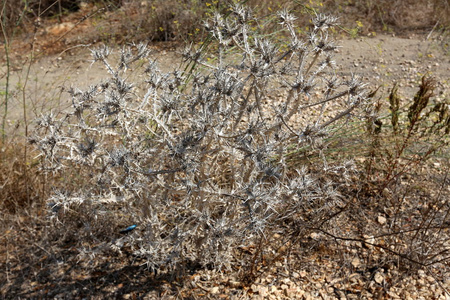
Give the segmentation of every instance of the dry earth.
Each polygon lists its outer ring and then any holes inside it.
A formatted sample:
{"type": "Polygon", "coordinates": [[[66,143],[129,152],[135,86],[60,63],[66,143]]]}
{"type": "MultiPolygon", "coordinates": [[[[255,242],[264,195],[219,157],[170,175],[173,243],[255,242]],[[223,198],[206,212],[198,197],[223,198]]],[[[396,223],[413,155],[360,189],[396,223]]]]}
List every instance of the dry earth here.
{"type": "MultiPolygon", "coordinates": [[[[6,261],[22,261],[22,265],[3,265],[0,272],[5,272],[5,282],[0,283],[0,295],[6,299],[34,298],[75,299],[102,299],[106,298],[133,299],[187,298],[192,299],[395,299],[450,299],[450,276],[431,269],[413,272],[408,276],[401,275],[399,270],[378,268],[367,273],[362,272],[364,262],[355,257],[350,260],[354,271],[347,279],[337,276],[341,265],[325,256],[304,258],[319,264],[314,268],[303,267],[293,268],[279,261],[250,286],[246,286],[235,279],[208,271],[200,271],[185,279],[183,287],[164,277],[154,278],[152,274],[125,253],[122,257],[99,257],[96,264],[96,270],[88,275],[83,274],[83,269],[89,266],[77,267],[77,257],[69,258],[73,251],[68,244],[60,253],[62,257],[69,257],[67,261],[54,261],[50,254],[32,265],[30,261],[20,259],[20,254],[9,252],[6,261]],[[433,274],[438,274],[445,280],[437,280],[433,274]],[[16,274],[29,274],[22,278],[16,274]]],[[[338,43],[342,46],[336,54],[336,63],[342,71],[338,74],[344,78],[356,73],[373,88],[381,86],[381,96],[385,98],[394,81],[399,82],[401,94],[410,98],[416,90],[422,74],[429,73],[439,80],[438,97],[448,97],[450,80],[450,56],[444,53],[438,41],[415,35],[403,38],[386,35],[378,35],[374,37],[359,37],[355,39],[343,39],[338,43]]],[[[26,83],[26,104],[29,120],[48,110],[62,111],[70,104],[66,90],[71,87],[83,88],[108,76],[100,65],[92,65],[88,49],[80,47],[55,55],[43,57],[28,65],[26,60],[13,60],[9,91],[13,94],[9,106],[8,121],[11,126],[16,128],[15,134],[23,133],[22,95],[21,88],[26,83]]],[[[160,45],[150,45],[153,51],[153,57],[158,60],[163,70],[170,70],[176,67],[179,56],[176,50],[164,48],[160,45]]],[[[18,234],[15,229],[0,233],[4,242],[17,237],[17,243],[29,244],[38,250],[40,242],[32,240],[33,233],[18,234]]],[[[4,64],[0,70],[0,87],[5,88],[6,68],[4,64]]],[[[129,70],[130,76],[135,76],[139,82],[139,70],[129,70]]],[[[312,239],[320,240],[322,236],[316,235],[312,239]]],[[[53,250],[41,249],[45,253],[53,250]]]]}
{"type": "MultiPolygon", "coordinates": [[[[396,37],[391,35],[380,35],[373,37],[359,37],[355,39],[342,39],[338,42],[341,47],[336,51],[335,61],[341,71],[337,74],[347,79],[352,73],[362,77],[371,89],[381,86],[380,95],[385,96],[395,81],[400,85],[400,93],[407,97],[412,97],[417,89],[421,77],[425,74],[433,75],[439,81],[438,89],[439,97],[444,97],[448,94],[450,82],[450,56],[444,52],[438,41],[430,39],[426,41],[426,36],[411,35],[405,38],[396,37]]],[[[92,64],[89,49],[80,47],[61,51],[59,55],[52,55],[41,58],[36,62],[29,63],[21,54],[12,55],[12,71],[9,84],[10,92],[13,96],[10,100],[7,119],[11,125],[20,126],[23,119],[23,101],[22,88],[26,83],[26,90],[25,97],[29,115],[27,119],[32,119],[49,110],[60,111],[66,108],[69,103],[68,94],[64,92],[71,87],[83,89],[93,83],[106,79],[108,75],[103,66],[99,64],[92,64]]],[[[148,46],[152,49],[152,58],[157,60],[161,69],[166,72],[175,69],[181,61],[179,53],[181,49],[168,47],[162,43],[148,46]]],[[[4,88],[6,84],[6,64],[0,68],[0,87],[4,88]]],[[[136,76],[138,82],[142,71],[136,70],[129,70],[130,76],[136,76]]]]}

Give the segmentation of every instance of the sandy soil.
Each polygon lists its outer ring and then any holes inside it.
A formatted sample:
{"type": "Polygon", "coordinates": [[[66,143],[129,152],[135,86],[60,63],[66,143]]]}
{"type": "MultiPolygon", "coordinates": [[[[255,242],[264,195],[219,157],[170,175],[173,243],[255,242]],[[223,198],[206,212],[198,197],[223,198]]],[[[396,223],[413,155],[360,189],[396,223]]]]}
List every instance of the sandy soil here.
{"type": "MultiPolygon", "coordinates": [[[[407,38],[401,38],[389,35],[378,35],[374,37],[359,37],[355,39],[342,39],[337,42],[341,46],[336,52],[335,60],[339,70],[338,75],[344,78],[354,74],[361,76],[371,89],[381,86],[379,95],[385,97],[395,81],[400,85],[400,93],[405,97],[412,97],[417,89],[421,76],[427,73],[436,77],[439,82],[438,91],[438,97],[445,97],[448,93],[450,81],[450,55],[446,54],[440,46],[439,42],[431,39],[427,40],[425,36],[412,35],[407,38]]],[[[92,84],[107,78],[108,74],[100,64],[92,64],[89,47],[79,47],[63,50],[57,55],[45,56],[31,63],[22,55],[12,55],[11,71],[9,81],[9,92],[12,96],[9,101],[7,118],[8,124],[16,128],[22,126],[23,118],[23,102],[25,98],[29,120],[51,110],[58,111],[66,109],[70,102],[69,96],[66,91],[71,87],[83,89],[92,84]],[[26,85],[25,94],[22,87],[26,85]]],[[[177,67],[180,61],[179,50],[163,44],[154,44],[149,46],[152,50],[152,58],[157,60],[162,71],[169,71],[177,67]]],[[[6,87],[7,73],[7,68],[4,63],[0,69],[0,87],[3,91],[6,87]]],[[[136,82],[140,81],[139,76],[142,70],[129,70],[130,76],[136,76],[136,82]]],[[[21,51],[17,48],[16,53],[21,51]]]]}

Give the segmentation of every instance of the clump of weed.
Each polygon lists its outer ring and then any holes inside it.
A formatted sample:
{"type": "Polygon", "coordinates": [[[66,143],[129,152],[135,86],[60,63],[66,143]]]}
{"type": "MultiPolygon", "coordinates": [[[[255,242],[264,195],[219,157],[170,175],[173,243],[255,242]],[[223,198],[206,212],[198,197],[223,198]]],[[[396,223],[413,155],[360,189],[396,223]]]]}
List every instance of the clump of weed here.
{"type": "MultiPolygon", "coordinates": [[[[374,146],[382,144],[383,125],[376,113],[381,109],[372,102],[375,92],[369,93],[355,76],[343,81],[336,77],[336,66],[332,56],[336,46],[329,32],[336,22],[334,17],[317,14],[306,40],[299,38],[295,25],[296,17],[284,9],[275,16],[282,37],[261,35],[263,20],[254,17],[251,10],[236,4],[225,15],[216,13],[204,23],[208,37],[200,46],[189,45],[183,53],[184,65],[166,73],[160,71],[156,61],[149,60],[142,82],[128,82],[127,78],[133,64],[147,58],[150,54],[144,43],[122,49],[117,64],[110,62],[111,48],[103,47],[92,50],[93,60],[105,66],[111,77],[84,90],[70,89],[73,107],[69,113],[47,115],[37,120],[36,131],[31,140],[42,153],[41,169],[79,187],[71,190],[59,189],[49,199],[49,215],[54,224],[54,230],[79,245],[79,260],[87,263],[104,250],[126,253],[155,271],[181,275],[196,268],[208,268],[223,272],[238,272],[246,282],[252,282],[265,270],[280,260],[286,260],[296,251],[297,255],[321,248],[320,243],[334,243],[335,249],[366,245],[423,267],[441,261],[440,249],[445,245],[439,233],[445,221],[444,209],[438,196],[439,212],[416,217],[424,222],[406,234],[399,216],[405,216],[398,201],[383,208],[377,198],[363,195],[364,184],[375,176],[379,168],[371,166],[360,184],[355,166],[351,161],[331,163],[327,158],[328,139],[335,124],[344,127],[355,119],[367,119],[374,146]],[[296,156],[303,157],[304,149],[320,158],[321,164],[292,163],[296,156]],[[395,222],[398,230],[384,235],[373,224],[377,222],[388,227],[395,222]],[[429,250],[435,245],[435,252],[416,251],[421,244],[429,250]],[[87,240],[96,244],[95,250],[82,243],[87,240]],[[411,242],[408,252],[403,251],[406,240],[411,242]],[[373,211],[386,214],[380,218],[373,211]],[[433,239],[424,237],[432,231],[433,239]],[[126,236],[116,237],[126,231],[126,236]]],[[[374,162],[386,153],[391,162],[383,172],[385,185],[400,177],[408,165],[402,157],[415,137],[426,137],[429,132],[447,132],[445,107],[427,108],[434,82],[424,78],[420,91],[406,112],[405,124],[399,98],[391,94],[392,122],[395,136],[401,136],[393,151],[371,151],[374,162]],[[424,132],[419,125],[435,119],[423,116],[439,116],[424,132]]],[[[369,265],[390,258],[373,256],[369,265]]]]}
{"type": "MultiPolygon", "coordinates": [[[[389,97],[390,121],[389,127],[385,127],[386,133],[381,133],[381,131],[374,135],[373,145],[378,146],[377,152],[380,156],[369,161],[369,169],[379,168],[383,173],[376,172],[372,174],[377,177],[384,187],[395,181],[404,174],[408,173],[414,168],[424,163],[433,155],[446,147],[449,143],[448,136],[450,129],[449,124],[450,124],[448,104],[445,99],[437,101],[431,102],[437,83],[434,79],[425,75],[422,78],[419,89],[414,97],[411,101],[402,100],[398,94],[398,86],[396,85],[392,88],[389,97]],[[402,108],[401,103],[407,103],[402,108]]],[[[383,121],[379,117],[378,122],[383,121]]]]}
{"type": "Polygon", "coordinates": [[[445,188],[448,182],[448,167],[445,163],[448,159],[448,152],[450,125],[449,100],[433,98],[437,84],[436,79],[426,75],[422,79],[417,92],[411,100],[402,99],[398,92],[398,85],[395,83],[389,94],[389,114],[382,116],[382,102],[378,106],[378,115],[370,120],[369,129],[370,145],[366,162],[366,172],[362,174],[363,188],[359,191],[366,194],[371,201],[363,201],[362,205],[369,205],[378,215],[376,222],[390,225],[381,231],[374,227],[366,226],[366,235],[373,237],[372,242],[390,246],[390,252],[404,259],[400,264],[406,263],[409,269],[424,268],[443,263],[447,260],[445,241],[447,237],[443,230],[448,227],[448,203],[445,188]],[[434,179],[430,181],[424,180],[435,164],[440,167],[434,171],[434,179]]]}
{"type": "MultiPolygon", "coordinates": [[[[336,46],[327,31],[336,23],[333,17],[317,15],[308,39],[304,41],[298,38],[294,25],[295,17],[286,11],[278,13],[278,21],[289,37],[282,43],[276,44],[258,34],[260,20],[255,19],[250,11],[236,4],[227,16],[216,13],[205,25],[216,47],[207,42],[198,48],[191,46],[184,53],[185,67],[166,74],[159,71],[156,62],[150,61],[146,71],[147,92],[140,96],[133,83],[126,82],[126,73],[131,64],[149,55],[145,45],[138,45],[132,50],[123,48],[118,65],[114,66],[108,60],[111,50],[105,47],[92,51],[94,61],[103,63],[112,77],[108,81],[94,85],[85,91],[74,89],[70,91],[73,103],[72,113],[64,115],[48,115],[38,120],[36,136],[32,139],[43,154],[42,168],[48,171],[61,174],[80,183],[79,191],[55,194],[51,199],[52,205],[61,208],[56,216],[61,222],[68,222],[63,212],[88,205],[89,209],[76,210],[79,214],[97,216],[106,214],[115,219],[113,229],[123,227],[125,219],[138,225],[131,242],[134,255],[145,259],[148,266],[156,270],[179,269],[191,262],[220,270],[232,268],[237,262],[236,252],[239,246],[268,245],[274,232],[283,231],[284,224],[308,221],[317,225],[342,205],[335,183],[320,180],[306,168],[292,169],[286,164],[285,157],[293,148],[309,145],[320,152],[329,126],[358,112],[370,102],[361,83],[355,77],[342,83],[335,77],[332,53],[336,46]],[[314,98],[313,90],[325,90],[321,98],[314,98]],[[331,109],[331,103],[340,103],[340,110],[331,109]],[[271,90],[278,90],[279,96],[273,97],[271,90]]],[[[342,175],[348,175],[352,168],[348,164],[340,167],[324,166],[323,173],[339,171],[342,175]]],[[[100,230],[94,218],[85,218],[83,226],[92,231],[100,230]]],[[[121,245],[112,243],[110,247],[120,250],[121,245]]],[[[265,253],[270,250],[260,246],[257,250],[265,253]]],[[[258,264],[259,258],[243,264],[258,264]]]]}
{"type": "Polygon", "coordinates": [[[30,207],[32,205],[38,205],[44,202],[45,194],[44,190],[45,180],[43,175],[39,170],[37,160],[33,160],[29,154],[25,157],[25,153],[24,149],[30,145],[16,141],[6,141],[0,144],[0,180],[1,184],[0,189],[0,210],[5,213],[13,214],[22,209],[30,207]]]}

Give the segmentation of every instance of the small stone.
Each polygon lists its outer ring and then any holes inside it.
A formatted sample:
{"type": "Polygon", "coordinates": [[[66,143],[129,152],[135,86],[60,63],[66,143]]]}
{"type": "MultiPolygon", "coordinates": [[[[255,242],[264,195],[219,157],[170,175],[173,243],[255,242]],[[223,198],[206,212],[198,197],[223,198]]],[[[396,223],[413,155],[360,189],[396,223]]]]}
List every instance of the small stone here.
{"type": "Polygon", "coordinates": [[[379,284],[382,284],[384,280],[384,277],[382,273],[381,272],[377,272],[374,277],[375,282],[379,284]]]}
{"type": "Polygon", "coordinates": [[[434,277],[430,276],[427,276],[426,278],[428,282],[432,283],[436,282],[435,281],[434,277]]]}
{"type": "Polygon", "coordinates": [[[352,261],[351,263],[354,268],[358,268],[360,266],[360,262],[359,258],[355,257],[352,261]]]}
{"type": "Polygon", "coordinates": [[[260,296],[265,297],[267,296],[268,292],[268,287],[262,286],[260,288],[259,286],[259,291],[258,291],[260,296]]]}
{"type": "Polygon", "coordinates": [[[378,216],[377,220],[380,225],[382,225],[386,224],[387,219],[386,218],[382,216],[378,216]]]}

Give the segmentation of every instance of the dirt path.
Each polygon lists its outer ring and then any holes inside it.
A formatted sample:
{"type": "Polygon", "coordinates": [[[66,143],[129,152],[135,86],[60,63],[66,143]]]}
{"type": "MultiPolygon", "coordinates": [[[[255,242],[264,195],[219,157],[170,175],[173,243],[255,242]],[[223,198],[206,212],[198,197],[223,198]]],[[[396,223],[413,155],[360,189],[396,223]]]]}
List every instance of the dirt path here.
{"type": "Polygon", "coordinates": [[[375,86],[380,85],[387,88],[392,86],[393,82],[398,82],[403,89],[405,95],[409,95],[417,89],[417,84],[422,76],[427,73],[437,78],[441,85],[441,91],[448,90],[450,75],[450,56],[444,54],[438,43],[433,41],[427,41],[424,37],[416,36],[412,36],[409,38],[400,38],[391,36],[381,35],[373,38],[362,38],[346,40],[341,41],[342,47],[338,56],[338,60],[342,63],[342,70],[350,71],[361,76],[371,85],[375,86]]]}
{"type": "MultiPolygon", "coordinates": [[[[448,93],[450,81],[450,55],[446,55],[437,41],[428,40],[422,36],[412,36],[408,38],[401,38],[385,35],[380,35],[373,37],[361,37],[354,39],[343,39],[337,42],[341,46],[336,52],[335,60],[339,70],[338,75],[345,79],[354,74],[361,76],[371,89],[381,86],[381,95],[385,96],[394,82],[399,82],[400,92],[403,96],[412,97],[417,89],[420,78],[427,73],[436,77],[439,82],[438,90],[438,97],[448,97],[448,93]]],[[[59,111],[66,109],[70,105],[69,96],[67,90],[72,87],[83,89],[92,84],[107,78],[108,74],[100,64],[92,64],[89,49],[80,47],[56,55],[48,56],[30,64],[26,62],[12,61],[9,82],[9,92],[12,96],[9,100],[8,107],[7,122],[10,128],[21,128],[23,124],[23,102],[25,98],[28,121],[50,110],[59,111]],[[25,94],[22,87],[26,85],[25,94]]],[[[180,62],[180,56],[177,50],[165,50],[159,45],[151,45],[152,58],[156,58],[163,72],[173,70],[180,62]]],[[[6,86],[6,64],[0,68],[0,89],[4,91],[6,86]]],[[[129,70],[129,75],[136,78],[132,82],[141,82],[140,75],[143,70],[129,70]]]]}

